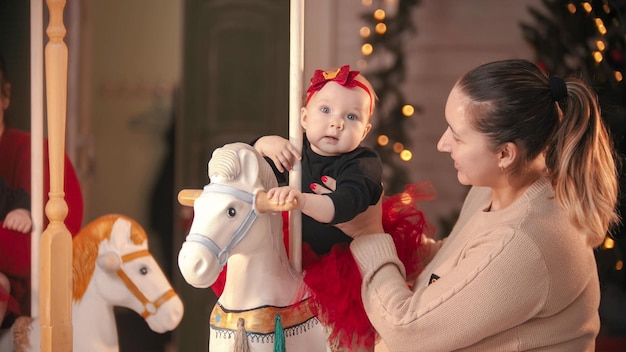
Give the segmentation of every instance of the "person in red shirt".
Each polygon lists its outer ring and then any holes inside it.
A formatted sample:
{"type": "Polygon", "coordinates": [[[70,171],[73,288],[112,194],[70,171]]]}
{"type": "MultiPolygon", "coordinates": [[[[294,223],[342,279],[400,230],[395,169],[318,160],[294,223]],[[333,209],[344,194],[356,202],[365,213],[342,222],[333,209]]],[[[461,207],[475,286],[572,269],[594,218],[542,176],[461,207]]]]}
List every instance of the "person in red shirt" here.
{"type": "MultiPolygon", "coordinates": [[[[26,233],[31,232],[32,222],[30,208],[30,196],[22,189],[13,189],[9,188],[5,180],[0,177],[0,219],[3,223],[1,228],[26,233]]],[[[10,295],[10,282],[8,277],[4,274],[0,272],[0,317],[4,317],[8,307],[10,295]]]]}
{"type": "MultiPolygon", "coordinates": [[[[10,326],[16,317],[22,315],[30,315],[31,245],[30,233],[25,233],[5,228],[0,225],[0,272],[7,276],[10,286],[10,296],[7,313],[0,317],[3,327],[10,326]]],[[[3,57],[0,53],[0,177],[5,179],[9,189],[22,189],[31,195],[31,135],[27,132],[7,127],[7,110],[10,104],[11,86],[3,57]]],[[[83,214],[83,201],[79,181],[69,158],[65,154],[64,175],[64,184],[65,200],[69,209],[65,223],[72,236],[76,235],[82,226],[83,214]]],[[[42,165],[44,176],[44,201],[48,202],[49,184],[48,142],[44,142],[44,165],[42,165]]],[[[48,219],[44,216],[44,228],[48,223],[48,219]]],[[[37,232],[45,229],[34,229],[37,232]]]]}

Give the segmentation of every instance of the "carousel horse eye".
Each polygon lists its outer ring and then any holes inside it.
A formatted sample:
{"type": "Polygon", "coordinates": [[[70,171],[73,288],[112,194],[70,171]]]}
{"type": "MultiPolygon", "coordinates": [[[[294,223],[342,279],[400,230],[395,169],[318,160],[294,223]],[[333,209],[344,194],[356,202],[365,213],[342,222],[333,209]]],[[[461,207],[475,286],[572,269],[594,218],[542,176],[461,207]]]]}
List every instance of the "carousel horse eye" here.
{"type": "Polygon", "coordinates": [[[231,208],[228,208],[227,212],[227,216],[231,218],[235,217],[237,212],[235,208],[229,207],[231,208]]]}
{"type": "Polygon", "coordinates": [[[143,275],[147,275],[149,270],[148,269],[146,266],[142,266],[139,271],[141,271],[139,272],[143,275]]]}

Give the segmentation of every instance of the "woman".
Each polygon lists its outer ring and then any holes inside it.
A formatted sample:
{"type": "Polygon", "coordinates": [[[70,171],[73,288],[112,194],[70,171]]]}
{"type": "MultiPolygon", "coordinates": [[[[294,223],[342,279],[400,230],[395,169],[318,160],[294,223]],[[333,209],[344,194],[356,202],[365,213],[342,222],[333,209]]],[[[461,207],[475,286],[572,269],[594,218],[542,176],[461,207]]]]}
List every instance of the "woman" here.
{"type": "Polygon", "coordinates": [[[596,98],[592,90],[579,80],[548,77],[532,63],[522,60],[506,60],[482,65],[463,76],[450,91],[445,111],[448,126],[437,145],[439,151],[451,153],[460,183],[473,186],[466,199],[456,224],[446,241],[409,290],[405,284],[403,267],[398,260],[392,240],[375,224],[367,228],[354,220],[347,231],[354,239],[350,247],[363,275],[363,300],[367,314],[390,351],[525,351],[593,351],[600,324],[598,313],[600,293],[593,248],[601,244],[609,228],[619,220],[615,211],[618,185],[616,167],[609,137],[601,119],[596,98]]]}

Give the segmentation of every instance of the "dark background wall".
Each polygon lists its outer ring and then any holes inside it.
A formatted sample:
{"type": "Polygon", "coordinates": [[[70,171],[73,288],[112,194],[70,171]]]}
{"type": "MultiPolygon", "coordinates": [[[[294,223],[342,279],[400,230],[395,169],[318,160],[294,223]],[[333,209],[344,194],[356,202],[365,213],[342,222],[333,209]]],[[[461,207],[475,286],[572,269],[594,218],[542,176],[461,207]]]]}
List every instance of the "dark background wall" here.
{"type": "Polygon", "coordinates": [[[22,129],[30,129],[30,123],[30,25],[29,21],[30,13],[29,1],[17,0],[2,0],[0,3],[0,52],[4,56],[12,85],[11,105],[5,116],[6,122],[10,126],[22,129]]]}

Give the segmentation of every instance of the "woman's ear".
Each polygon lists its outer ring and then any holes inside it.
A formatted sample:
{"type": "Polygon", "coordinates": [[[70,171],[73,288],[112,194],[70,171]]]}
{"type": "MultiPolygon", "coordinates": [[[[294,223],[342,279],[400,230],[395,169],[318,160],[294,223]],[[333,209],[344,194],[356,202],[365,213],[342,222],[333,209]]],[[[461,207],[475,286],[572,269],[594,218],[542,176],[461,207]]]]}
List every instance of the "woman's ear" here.
{"type": "Polygon", "coordinates": [[[507,142],[500,147],[499,156],[498,154],[499,160],[498,166],[505,169],[512,165],[515,161],[518,156],[518,148],[516,144],[512,142],[507,142]]]}

